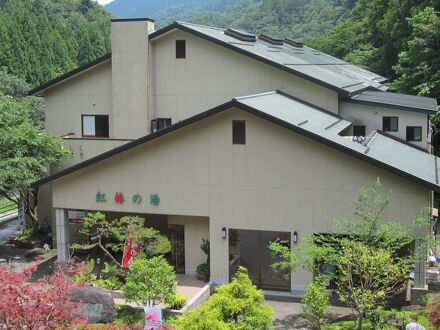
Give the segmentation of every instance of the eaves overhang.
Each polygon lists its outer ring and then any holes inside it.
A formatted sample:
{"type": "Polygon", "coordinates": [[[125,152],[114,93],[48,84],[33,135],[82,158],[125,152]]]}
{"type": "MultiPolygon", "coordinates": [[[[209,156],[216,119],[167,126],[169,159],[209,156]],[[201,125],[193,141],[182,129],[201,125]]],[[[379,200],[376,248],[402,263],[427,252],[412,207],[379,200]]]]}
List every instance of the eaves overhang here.
{"type": "Polygon", "coordinates": [[[67,80],[87,71],[97,66],[105,63],[111,59],[111,53],[109,53],[93,61],[83,65],[79,67],[45,83],[31,90],[26,94],[29,96],[36,96],[43,95],[46,90],[55,86],[67,80]]]}

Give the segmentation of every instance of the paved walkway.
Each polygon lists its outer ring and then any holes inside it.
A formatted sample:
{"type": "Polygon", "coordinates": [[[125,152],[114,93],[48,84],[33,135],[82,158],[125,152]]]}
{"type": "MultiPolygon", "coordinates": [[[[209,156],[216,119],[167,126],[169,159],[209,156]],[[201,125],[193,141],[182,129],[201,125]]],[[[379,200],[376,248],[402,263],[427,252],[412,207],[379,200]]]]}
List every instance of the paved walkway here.
{"type": "MultiPolygon", "coordinates": [[[[300,303],[285,302],[271,301],[266,302],[273,307],[275,312],[275,329],[279,330],[300,329],[306,330],[313,329],[308,322],[303,316],[301,307],[300,303]]],[[[330,311],[330,320],[335,320],[340,318],[351,314],[351,309],[344,307],[339,307],[331,306],[330,311]]]]}

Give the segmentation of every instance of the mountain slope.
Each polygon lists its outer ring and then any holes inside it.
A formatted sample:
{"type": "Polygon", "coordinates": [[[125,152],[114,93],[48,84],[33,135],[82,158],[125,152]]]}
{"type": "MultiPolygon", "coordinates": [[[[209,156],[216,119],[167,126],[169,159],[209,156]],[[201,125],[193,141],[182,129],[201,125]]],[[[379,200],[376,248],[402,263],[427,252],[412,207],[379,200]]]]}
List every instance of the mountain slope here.
{"type": "Polygon", "coordinates": [[[232,27],[245,29],[257,32],[264,32],[279,36],[290,36],[298,38],[324,31],[350,16],[351,11],[357,0],[226,0],[160,0],[116,0],[104,7],[117,17],[137,17],[144,16],[157,19],[157,27],[159,28],[176,20],[182,20],[195,23],[221,27],[232,27]]]}
{"type": "Polygon", "coordinates": [[[80,65],[87,63],[110,51],[110,14],[92,0],[1,0],[0,5],[0,71],[5,71],[24,79],[33,86],[41,84],[80,65]]]}
{"type": "Polygon", "coordinates": [[[239,0],[115,0],[104,7],[113,15],[120,18],[147,17],[157,19],[165,15],[169,16],[170,15],[182,17],[182,16],[187,15],[197,10],[202,10],[213,11],[220,10],[226,5],[237,2],[239,0]]]}

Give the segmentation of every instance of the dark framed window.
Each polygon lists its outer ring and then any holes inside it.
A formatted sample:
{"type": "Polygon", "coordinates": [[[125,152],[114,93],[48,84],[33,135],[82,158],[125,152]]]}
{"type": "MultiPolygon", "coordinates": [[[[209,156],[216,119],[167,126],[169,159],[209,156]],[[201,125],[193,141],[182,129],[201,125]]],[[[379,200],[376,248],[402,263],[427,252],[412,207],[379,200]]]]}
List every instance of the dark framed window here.
{"type": "Polygon", "coordinates": [[[389,131],[393,132],[398,131],[398,117],[383,117],[383,131],[389,131]]]}
{"type": "Polygon", "coordinates": [[[362,125],[354,125],[353,128],[353,136],[366,136],[366,126],[362,125]]]}
{"type": "Polygon", "coordinates": [[[153,133],[166,127],[170,126],[172,123],[171,118],[158,118],[151,121],[151,132],[153,133]]]}
{"type": "Polygon", "coordinates": [[[109,138],[109,115],[82,115],[82,137],[94,137],[109,138]]]}
{"type": "Polygon", "coordinates": [[[422,141],[422,127],[420,126],[407,126],[406,129],[406,140],[409,141],[422,141]]]}
{"type": "Polygon", "coordinates": [[[233,144],[238,144],[242,145],[246,144],[246,124],[244,120],[235,120],[233,121],[232,122],[232,134],[233,144]]]}
{"type": "Polygon", "coordinates": [[[185,59],[186,57],[186,40],[176,40],[176,59],[185,59]]]}

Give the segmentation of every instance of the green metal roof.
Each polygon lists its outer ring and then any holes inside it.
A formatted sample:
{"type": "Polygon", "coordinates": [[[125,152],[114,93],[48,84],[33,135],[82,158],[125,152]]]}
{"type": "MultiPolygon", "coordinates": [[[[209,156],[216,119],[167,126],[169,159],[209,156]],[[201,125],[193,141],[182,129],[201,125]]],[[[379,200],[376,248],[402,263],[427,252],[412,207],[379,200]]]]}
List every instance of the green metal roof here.
{"type": "Polygon", "coordinates": [[[354,103],[379,106],[388,107],[404,110],[429,114],[435,114],[437,111],[437,100],[433,98],[411,95],[387,92],[366,91],[351,98],[350,102],[354,103]]]}
{"type": "Polygon", "coordinates": [[[376,130],[361,144],[339,135],[350,126],[352,123],[333,115],[313,106],[279,92],[272,92],[245,97],[240,97],[235,99],[238,103],[291,125],[297,131],[350,154],[386,169],[398,175],[408,177],[426,185],[435,190],[440,190],[439,181],[438,157],[411,145],[404,141],[376,130]]]}
{"type": "Polygon", "coordinates": [[[162,29],[151,33],[150,40],[153,40],[163,34],[175,29],[180,29],[244,54],[278,67],[285,70],[347,95],[353,95],[370,88],[378,90],[387,90],[386,86],[382,84],[386,78],[333,57],[306,46],[300,47],[296,47],[285,43],[282,45],[274,45],[268,42],[258,39],[255,41],[242,41],[235,38],[224,33],[225,29],[206,26],[183,22],[176,22],[162,29]]]}
{"type": "Polygon", "coordinates": [[[136,147],[221,112],[236,107],[278,125],[369,163],[420,184],[428,188],[440,192],[438,163],[439,158],[409,144],[405,141],[378,131],[373,132],[364,143],[355,142],[342,135],[352,123],[330,112],[278,91],[234,98],[230,101],[189,118],[183,120],[156,132],[142,137],[77,164],[62,170],[35,183],[35,185],[42,185],[125,151],[136,147]]]}

